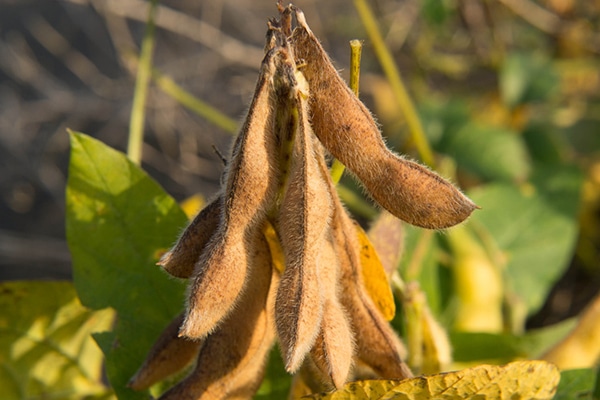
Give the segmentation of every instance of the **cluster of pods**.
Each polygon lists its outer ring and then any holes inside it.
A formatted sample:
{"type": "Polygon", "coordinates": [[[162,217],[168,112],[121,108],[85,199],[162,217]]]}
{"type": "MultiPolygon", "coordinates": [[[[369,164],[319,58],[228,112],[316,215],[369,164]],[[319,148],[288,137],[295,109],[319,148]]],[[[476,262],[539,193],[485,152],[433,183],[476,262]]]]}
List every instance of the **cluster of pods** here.
{"type": "Polygon", "coordinates": [[[270,349],[278,342],[287,372],[294,373],[306,370],[321,380],[325,387],[338,388],[366,371],[384,379],[401,379],[412,376],[404,361],[404,346],[365,289],[362,275],[360,229],[343,207],[329,173],[326,160],[332,156],[343,162],[380,206],[406,222],[433,230],[449,227],[466,219],[476,206],[457,189],[429,169],[389,152],[369,111],[346,86],[306,22],[304,15],[297,7],[278,5],[280,17],[269,21],[265,51],[253,99],[240,132],[233,146],[220,194],[195,217],[174,246],[159,262],[174,277],[189,279],[187,309],[166,328],[129,386],[141,390],[195,362],[191,373],[162,395],[161,399],[251,398],[261,383],[270,349]]]}

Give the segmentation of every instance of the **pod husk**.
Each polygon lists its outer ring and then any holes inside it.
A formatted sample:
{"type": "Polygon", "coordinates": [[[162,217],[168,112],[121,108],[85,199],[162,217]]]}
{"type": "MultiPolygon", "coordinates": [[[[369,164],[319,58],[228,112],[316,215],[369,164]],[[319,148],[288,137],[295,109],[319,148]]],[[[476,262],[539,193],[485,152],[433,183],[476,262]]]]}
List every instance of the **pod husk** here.
{"type": "Polygon", "coordinates": [[[137,390],[141,390],[146,389],[158,382],[182,370],[187,366],[190,365],[197,356],[204,341],[196,341],[178,336],[179,328],[183,321],[184,315],[180,314],[165,328],[151,349],[142,365],[128,383],[128,387],[137,390]]]}
{"type": "Polygon", "coordinates": [[[296,372],[313,345],[321,324],[324,298],[319,279],[320,272],[319,257],[328,229],[332,207],[326,184],[321,180],[318,160],[323,155],[315,152],[312,138],[313,134],[308,121],[306,98],[308,90],[303,84],[301,75],[296,75],[291,83],[294,104],[287,106],[297,114],[296,125],[291,128],[296,130],[292,160],[288,182],[278,216],[278,230],[286,264],[277,297],[275,312],[280,344],[287,372],[296,372]]]}
{"type": "Polygon", "coordinates": [[[272,270],[271,257],[266,239],[261,235],[256,237],[253,248],[252,255],[255,261],[250,272],[252,283],[243,293],[236,307],[225,319],[216,331],[207,337],[199,353],[195,369],[189,376],[161,396],[159,400],[184,400],[249,399],[255,394],[263,378],[266,360],[275,340],[275,333],[273,317],[274,298],[278,285],[278,274],[272,270]]]}
{"type": "Polygon", "coordinates": [[[192,221],[186,228],[180,236],[178,240],[171,250],[163,255],[158,263],[164,270],[174,277],[187,279],[193,275],[195,265],[206,246],[218,228],[223,204],[222,197],[218,196],[198,213],[192,221]]]}
{"type": "Polygon", "coordinates": [[[276,196],[278,185],[278,138],[273,130],[274,116],[273,80],[276,73],[276,61],[281,56],[282,48],[276,47],[267,52],[262,64],[260,74],[253,99],[241,131],[234,145],[230,162],[226,173],[222,212],[218,228],[200,255],[195,267],[189,290],[187,313],[180,334],[190,338],[201,338],[213,331],[234,307],[247,281],[247,271],[253,261],[251,256],[253,239],[261,233],[266,216],[276,196]]]}
{"type": "Polygon", "coordinates": [[[317,39],[310,29],[302,12],[290,5],[283,14],[295,12],[298,24],[293,31],[290,39],[296,58],[305,61],[302,69],[311,89],[310,107],[312,126],[316,135],[331,154],[342,162],[362,183],[369,194],[377,203],[397,217],[413,225],[433,229],[447,228],[465,220],[477,206],[450,183],[434,172],[421,165],[396,155],[386,147],[378,127],[369,111],[347,86],[339,75],[317,39]]]}

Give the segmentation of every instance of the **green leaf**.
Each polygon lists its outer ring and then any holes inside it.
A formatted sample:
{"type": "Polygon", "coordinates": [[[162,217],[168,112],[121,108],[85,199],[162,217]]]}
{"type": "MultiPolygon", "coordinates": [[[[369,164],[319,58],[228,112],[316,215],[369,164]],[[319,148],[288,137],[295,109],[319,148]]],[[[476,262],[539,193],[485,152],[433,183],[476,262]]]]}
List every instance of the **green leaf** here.
{"type": "Polygon", "coordinates": [[[540,358],[552,347],[567,336],[575,327],[577,323],[577,318],[571,318],[556,324],[542,328],[528,331],[523,335],[518,337],[519,344],[527,358],[534,359],[540,358]]]}
{"type": "Polygon", "coordinates": [[[525,357],[525,353],[519,345],[518,338],[512,335],[504,334],[481,333],[459,332],[454,332],[450,334],[453,351],[453,357],[455,362],[471,362],[483,360],[498,360],[498,362],[505,362],[518,357],[525,357]]]}
{"type": "Polygon", "coordinates": [[[505,61],[500,71],[499,83],[501,95],[505,104],[512,108],[524,103],[547,100],[554,93],[558,86],[558,76],[549,62],[545,59],[539,56],[523,53],[516,53],[508,56],[505,61]]]}
{"type": "Polygon", "coordinates": [[[94,399],[107,398],[111,392],[102,382],[102,353],[93,340],[90,334],[95,331],[109,328],[113,320],[114,313],[109,310],[92,311],[83,307],[79,301],[71,282],[5,282],[0,284],[0,377],[0,391],[3,400],[22,399],[80,399],[87,396],[94,399]]]}
{"type": "Polygon", "coordinates": [[[435,315],[439,316],[447,300],[444,296],[450,286],[449,281],[445,281],[441,275],[443,273],[438,262],[439,248],[438,241],[433,231],[425,230],[406,224],[404,226],[404,243],[403,256],[400,263],[400,269],[403,280],[407,282],[418,281],[423,292],[425,292],[429,305],[435,315]]]}
{"type": "Polygon", "coordinates": [[[505,129],[469,123],[448,137],[439,145],[439,150],[452,156],[459,166],[486,180],[509,180],[520,181],[526,179],[530,171],[530,163],[525,144],[521,136],[514,132],[505,129]]]}
{"type": "Polygon", "coordinates": [[[454,332],[450,334],[453,351],[453,357],[456,362],[472,362],[484,360],[494,360],[498,362],[506,362],[518,358],[537,358],[546,350],[563,338],[572,330],[576,323],[575,318],[551,326],[536,330],[530,331],[521,336],[506,334],[476,333],[464,332],[454,332]]]}
{"type": "Polygon", "coordinates": [[[600,367],[598,367],[596,373],[596,380],[594,390],[592,395],[594,399],[600,399],[600,367]]]}
{"type": "Polygon", "coordinates": [[[291,376],[285,371],[285,367],[281,356],[278,349],[274,348],[271,352],[269,358],[264,379],[258,391],[254,397],[255,400],[277,400],[287,398],[290,391],[291,383],[291,376]]]}
{"type": "Polygon", "coordinates": [[[569,144],[559,134],[552,126],[544,124],[532,124],[523,131],[523,138],[527,145],[529,154],[531,155],[532,159],[538,162],[548,164],[559,164],[566,158],[567,154],[571,149],[569,144]]]}
{"type": "Polygon", "coordinates": [[[117,311],[118,321],[113,332],[96,336],[106,356],[107,374],[120,399],[147,398],[147,394],[137,393],[125,388],[126,383],[138,368],[154,340],[162,330],[182,309],[184,288],[183,283],[170,278],[155,265],[161,252],[171,245],[186,222],[186,217],[174,200],[140,169],[132,163],[122,154],[83,134],[71,133],[71,154],[67,192],[67,238],[73,261],[74,284],[84,305],[97,309],[111,307],[117,311]]]}
{"type": "Polygon", "coordinates": [[[419,113],[423,122],[424,129],[431,144],[436,150],[440,151],[440,148],[444,146],[444,141],[451,137],[459,130],[469,122],[470,118],[469,109],[464,101],[458,98],[452,98],[447,101],[432,100],[430,99],[420,105],[419,113]]]}
{"type": "Polygon", "coordinates": [[[422,13],[424,17],[427,21],[433,25],[440,25],[447,19],[449,12],[448,8],[445,6],[445,2],[437,0],[424,0],[422,3],[422,13]]]}
{"type": "Polygon", "coordinates": [[[596,371],[592,369],[577,369],[575,370],[566,370],[561,373],[561,380],[554,400],[580,399],[581,400],[587,399],[591,400],[594,399],[593,395],[594,387],[596,383],[596,371]]]}
{"type": "Polygon", "coordinates": [[[582,176],[578,170],[564,167],[558,168],[545,167],[537,170],[532,178],[532,185],[526,185],[521,189],[508,184],[492,184],[476,189],[470,193],[471,197],[482,209],[472,216],[473,223],[482,224],[494,239],[506,262],[506,277],[509,290],[521,298],[524,302],[530,315],[540,308],[552,286],[565,270],[571,257],[577,236],[577,216],[582,176]]]}

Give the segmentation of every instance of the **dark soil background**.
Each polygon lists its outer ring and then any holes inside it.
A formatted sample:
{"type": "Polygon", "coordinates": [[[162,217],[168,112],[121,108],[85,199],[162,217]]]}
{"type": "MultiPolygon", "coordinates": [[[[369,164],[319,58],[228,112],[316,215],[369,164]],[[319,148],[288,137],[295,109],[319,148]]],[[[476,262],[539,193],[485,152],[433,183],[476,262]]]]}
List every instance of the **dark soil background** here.
{"type": "MultiPolygon", "coordinates": [[[[35,279],[69,279],[71,275],[69,253],[64,237],[65,191],[69,150],[67,128],[86,133],[119,150],[125,150],[136,68],[132,55],[138,54],[147,16],[147,3],[141,0],[0,0],[0,280],[35,279]]],[[[163,0],[158,13],[154,62],[156,67],[196,96],[237,120],[242,115],[251,96],[260,62],[267,19],[276,15],[275,1],[223,0],[163,0]]],[[[209,197],[217,190],[223,166],[212,146],[226,153],[233,136],[208,123],[179,105],[153,85],[148,98],[143,168],[179,201],[199,192],[209,197]]],[[[352,2],[340,0],[326,1],[300,0],[296,3],[307,15],[312,27],[341,69],[347,70],[350,38],[366,38],[352,2]]],[[[552,295],[542,313],[530,321],[534,325],[547,324],[578,312],[598,289],[598,277],[589,274],[575,262],[552,295]]],[[[390,28],[388,36],[402,70],[414,70],[419,67],[412,57],[413,37],[403,28],[402,21],[418,24],[419,1],[389,1],[372,2],[377,14],[386,17],[390,28]]],[[[484,69],[457,83],[440,75],[433,83],[441,87],[473,85],[474,89],[495,83],[484,69]]],[[[363,58],[364,82],[380,75],[375,58],[366,42],[363,58]]],[[[468,29],[477,18],[468,16],[472,1],[457,1],[462,16],[461,29],[468,29]]],[[[361,89],[368,103],[372,93],[366,84],[361,89]]],[[[504,5],[498,4],[509,18],[516,18],[504,5]]],[[[472,50],[474,54],[482,50],[475,45],[472,50]]],[[[431,35],[447,33],[431,31],[431,35]]]]}

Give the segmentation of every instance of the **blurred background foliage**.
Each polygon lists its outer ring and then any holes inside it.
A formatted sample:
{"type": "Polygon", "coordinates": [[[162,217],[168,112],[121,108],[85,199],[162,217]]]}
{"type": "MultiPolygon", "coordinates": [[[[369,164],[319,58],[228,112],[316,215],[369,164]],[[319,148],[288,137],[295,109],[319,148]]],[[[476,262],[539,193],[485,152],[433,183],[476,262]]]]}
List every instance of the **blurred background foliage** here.
{"type": "MultiPolygon", "coordinates": [[[[538,356],[573,327],[573,320],[600,290],[600,0],[369,0],[382,34],[419,113],[429,143],[435,151],[437,170],[457,183],[482,207],[466,226],[439,234],[405,226],[400,274],[406,283],[418,282],[435,317],[449,330],[455,360],[464,363],[538,356]]],[[[148,14],[146,2],[139,0],[5,0],[0,3],[0,201],[0,280],[71,279],[71,261],[64,238],[64,190],[67,179],[69,144],[66,127],[85,132],[116,149],[126,149],[139,52],[148,14]]],[[[142,166],[178,202],[199,193],[209,199],[219,187],[223,164],[213,147],[226,154],[235,124],[248,105],[260,63],[267,17],[275,15],[274,2],[163,0],[158,4],[153,61],[155,72],[147,97],[142,166]],[[176,85],[193,95],[185,98],[176,85]]],[[[303,0],[295,3],[304,10],[317,36],[347,79],[350,39],[364,40],[360,95],[377,117],[390,146],[414,159],[420,158],[402,110],[374,52],[369,37],[352,2],[303,0]]],[[[373,220],[374,210],[347,175],[342,182],[347,205],[367,227],[373,220]]],[[[269,397],[269,387],[281,388],[276,371],[259,392],[269,397]]],[[[401,313],[393,324],[410,337],[411,333],[401,313]]]]}

